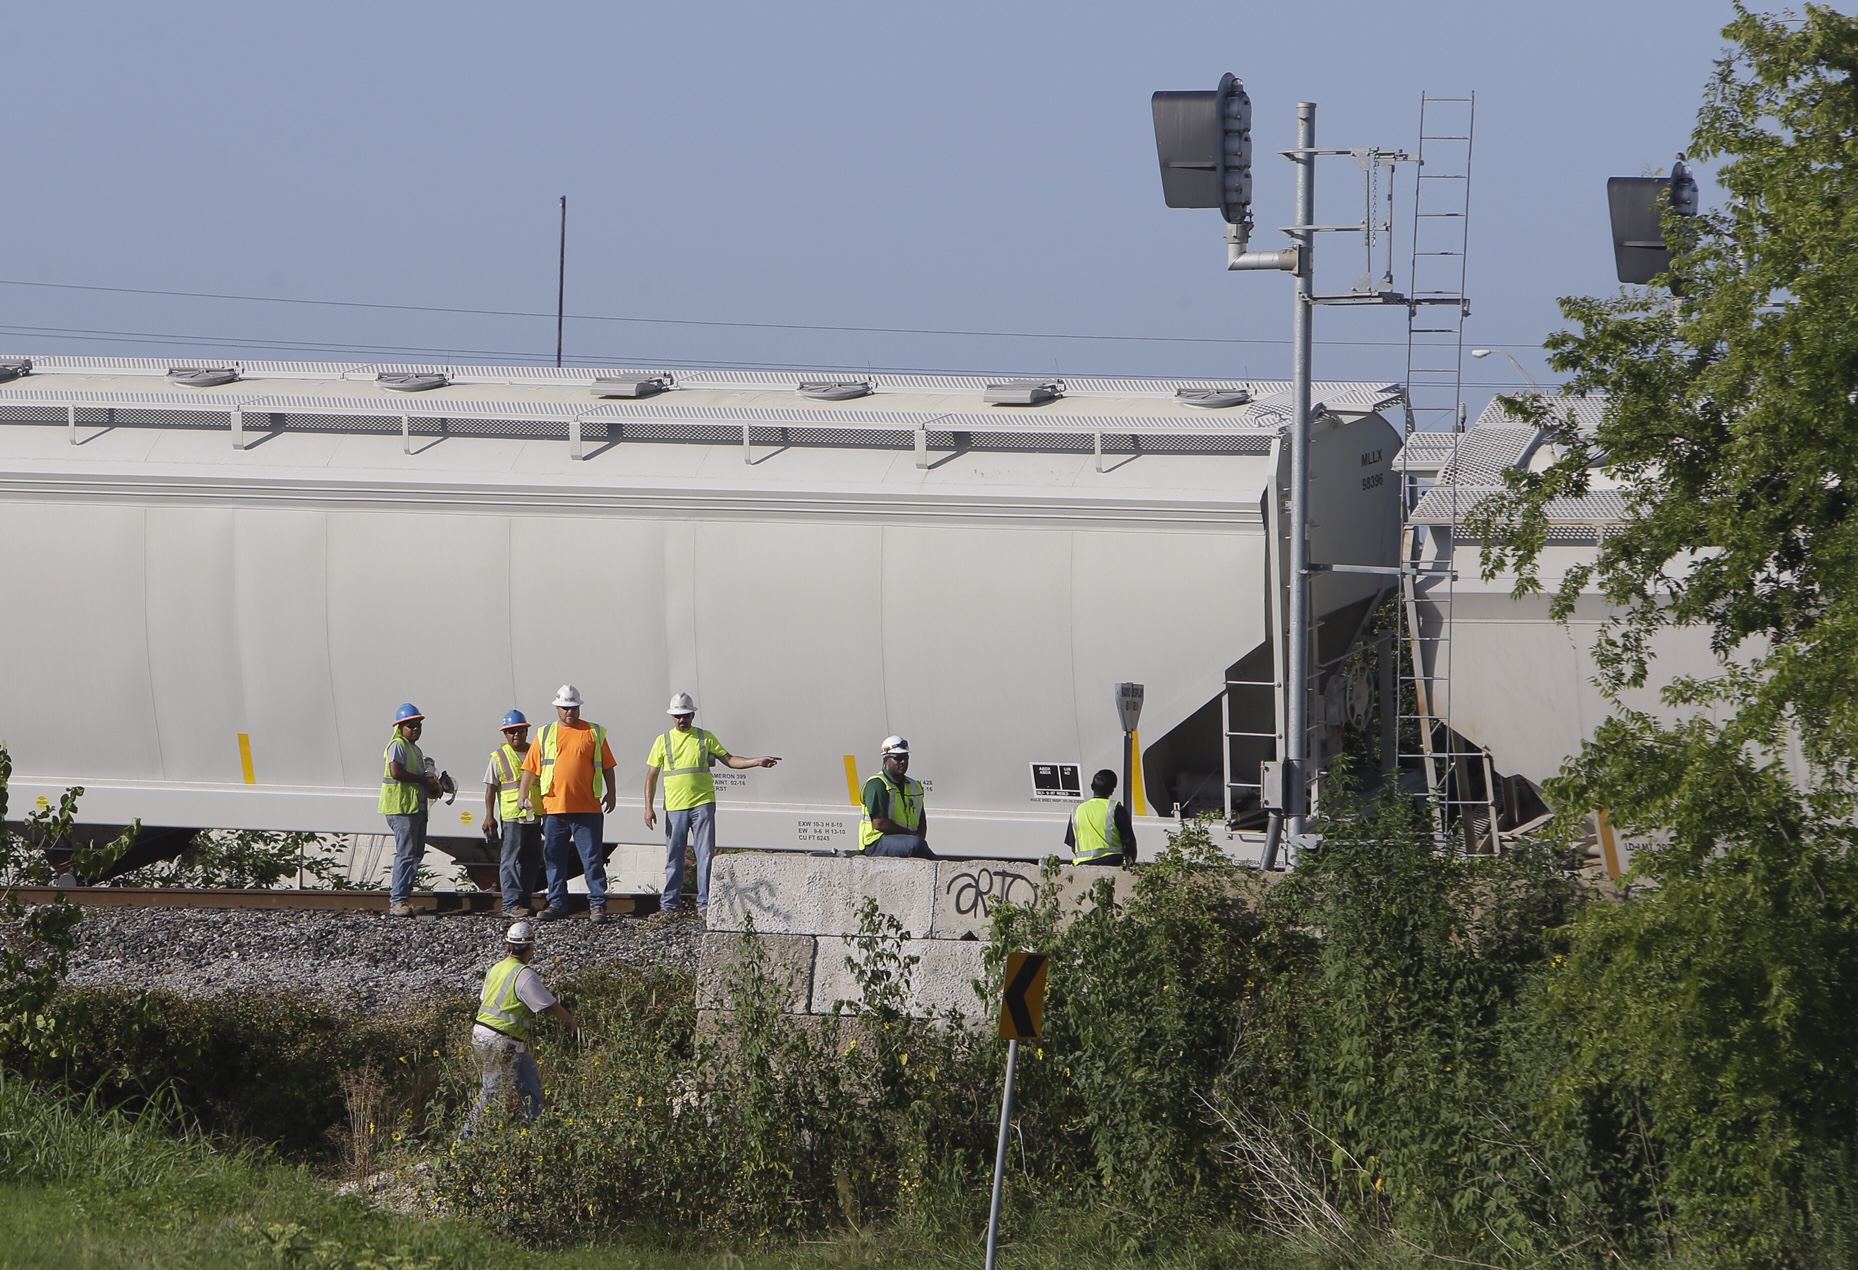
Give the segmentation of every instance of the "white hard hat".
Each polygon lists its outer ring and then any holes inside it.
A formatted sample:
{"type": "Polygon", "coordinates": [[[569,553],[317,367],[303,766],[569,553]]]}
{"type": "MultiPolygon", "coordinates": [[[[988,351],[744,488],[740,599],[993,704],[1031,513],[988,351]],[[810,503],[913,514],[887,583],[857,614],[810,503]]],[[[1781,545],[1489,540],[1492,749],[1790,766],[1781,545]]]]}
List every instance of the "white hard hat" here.
{"type": "Polygon", "coordinates": [[[534,929],[532,923],[526,920],[519,920],[511,925],[506,934],[506,943],[511,946],[527,946],[534,944],[534,929]]]}
{"type": "Polygon", "coordinates": [[[696,705],[692,696],[687,692],[678,692],[672,696],[666,713],[674,716],[692,714],[696,713],[696,705]]]}
{"type": "Polygon", "coordinates": [[[880,751],[881,755],[886,756],[894,755],[907,757],[910,753],[909,742],[901,736],[893,735],[888,737],[883,741],[880,751]]]}
{"type": "Polygon", "coordinates": [[[583,706],[582,698],[579,689],[571,684],[563,684],[558,691],[552,705],[561,708],[577,708],[583,706]]]}

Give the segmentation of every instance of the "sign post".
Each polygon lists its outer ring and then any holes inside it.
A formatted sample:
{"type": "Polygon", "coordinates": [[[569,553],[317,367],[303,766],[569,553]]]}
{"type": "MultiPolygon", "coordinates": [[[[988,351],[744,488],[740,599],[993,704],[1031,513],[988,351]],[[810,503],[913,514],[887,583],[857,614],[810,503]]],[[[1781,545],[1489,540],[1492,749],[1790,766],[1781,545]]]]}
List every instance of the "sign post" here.
{"type": "Polygon", "coordinates": [[[998,1035],[1009,1041],[1000,1126],[996,1155],[986,1249],[985,1270],[995,1270],[1004,1176],[1006,1166],[1019,1041],[1042,1039],[1042,1018],[1048,956],[1039,953],[1021,952],[1008,954],[998,1035]]]}

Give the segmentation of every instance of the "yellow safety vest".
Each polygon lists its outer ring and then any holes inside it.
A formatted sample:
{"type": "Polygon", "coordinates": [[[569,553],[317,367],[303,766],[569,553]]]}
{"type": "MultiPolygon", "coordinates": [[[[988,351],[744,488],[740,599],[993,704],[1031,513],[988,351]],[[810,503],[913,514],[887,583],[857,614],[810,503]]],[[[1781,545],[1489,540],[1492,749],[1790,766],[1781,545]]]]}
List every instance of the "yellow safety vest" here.
{"type": "MultiPolygon", "coordinates": [[[[889,819],[908,832],[919,832],[923,823],[923,787],[919,782],[906,776],[901,789],[886,773],[869,778],[866,788],[874,781],[883,781],[891,793],[889,819]]],[[[868,807],[862,819],[860,829],[860,852],[867,851],[884,833],[874,827],[868,807]]]]}
{"type": "Polygon", "coordinates": [[[1116,822],[1115,813],[1119,804],[1114,799],[1098,798],[1080,804],[1074,812],[1072,820],[1074,845],[1073,865],[1081,865],[1109,856],[1122,854],[1123,848],[1116,822]]]}
{"type": "MultiPolygon", "coordinates": [[[[554,768],[558,754],[558,724],[551,723],[543,726],[538,742],[541,748],[540,764],[541,768],[540,783],[541,793],[545,796],[552,792],[554,768]]],[[[600,760],[605,747],[607,732],[602,725],[588,724],[593,733],[593,796],[597,801],[605,798],[605,780],[600,760]]]]}
{"type": "Polygon", "coordinates": [[[491,764],[498,774],[499,818],[506,823],[516,822],[521,818],[520,795],[523,755],[518,755],[514,747],[506,743],[491,755],[491,764]]]}
{"type": "Polygon", "coordinates": [[[415,815],[420,809],[421,786],[415,783],[404,782],[394,778],[392,755],[396,743],[404,744],[411,756],[411,763],[403,765],[408,772],[418,775],[424,772],[424,758],[417,745],[412,741],[400,735],[397,729],[384,753],[384,773],[378,811],[384,815],[415,815]]]}
{"type": "Polygon", "coordinates": [[[662,771],[664,780],[666,810],[684,810],[715,801],[715,785],[710,770],[716,757],[708,748],[714,737],[703,729],[694,727],[685,731],[673,729],[664,734],[664,765],[662,771]]]}
{"type": "Polygon", "coordinates": [[[509,956],[495,965],[486,976],[476,1021],[500,1033],[525,1042],[529,1040],[535,1014],[517,995],[515,990],[517,977],[525,967],[523,962],[515,956],[509,956]]]}

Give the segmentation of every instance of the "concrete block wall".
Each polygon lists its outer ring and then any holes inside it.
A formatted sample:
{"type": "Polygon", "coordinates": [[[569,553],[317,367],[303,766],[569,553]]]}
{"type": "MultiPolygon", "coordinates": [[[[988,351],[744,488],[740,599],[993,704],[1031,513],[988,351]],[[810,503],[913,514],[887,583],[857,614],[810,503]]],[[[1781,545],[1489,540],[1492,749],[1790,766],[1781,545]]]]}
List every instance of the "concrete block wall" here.
{"type": "MultiPolygon", "coordinates": [[[[718,856],[713,866],[707,928],[699,962],[699,1006],[710,1010],[726,1004],[726,986],[750,922],[763,940],[774,977],[788,986],[789,1007],[794,1013],[828,1014],[837,1000],[856,1000],[861,988],[845,960],[854,954],[861,906],[870,897],[909,934],[905,955],[921,958],[912,973],[911,1011],[922,1016],[940,1016],[953,1008],[981,1026],[993,1007],[980,999],[971,986],[983,976],[983,953],[994,909],[1002,902],[1032,903],[1043,884],[1038,863],[1023,861],[938,861],[744,852],[718,856]]],[[[1114,879],[1119,899],[1126,899],[1132,876],[1124,870],[1067,869],[1059,876],[1061,903],[1070,910],[1077,896],[1106,874],[1114,879]]]]}

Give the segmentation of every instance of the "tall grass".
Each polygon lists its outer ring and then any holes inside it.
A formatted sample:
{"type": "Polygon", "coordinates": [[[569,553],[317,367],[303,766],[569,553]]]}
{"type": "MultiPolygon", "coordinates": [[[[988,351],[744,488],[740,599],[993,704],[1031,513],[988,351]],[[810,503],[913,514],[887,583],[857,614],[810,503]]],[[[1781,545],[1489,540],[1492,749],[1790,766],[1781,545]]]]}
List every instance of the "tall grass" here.
{"type": "Polygon", "coordinates": [[[0,1183],[62,1185],[83,1182],[127,1192],[195,1180],[222,1167],[227,1159],[186,1126],[171,1098],[158,1096],[133,1113],[101,1104],[94,1094],[80,1100],[36,1089],[23,1079],[0,1075],[0,1183]]]}

